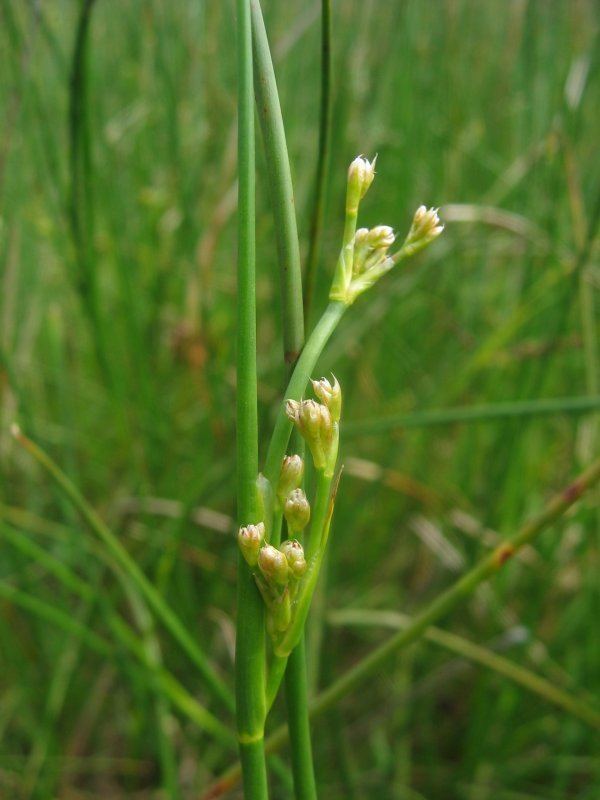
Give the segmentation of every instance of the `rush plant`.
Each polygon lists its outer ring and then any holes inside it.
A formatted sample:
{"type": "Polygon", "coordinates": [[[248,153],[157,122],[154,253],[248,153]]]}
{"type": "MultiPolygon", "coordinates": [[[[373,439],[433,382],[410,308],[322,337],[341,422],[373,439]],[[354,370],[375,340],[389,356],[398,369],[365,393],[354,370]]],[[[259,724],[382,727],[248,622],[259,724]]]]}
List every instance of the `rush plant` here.
{"type": "MultiPolygon", "coordinates": [[[[295,800],[315,800],[320,794],[313,761],[311,723],[366,683],[398,653],[422,638],[485,666],[573,716],[591,729],[600,730],[600,711],[587,700],[482,647],[433,626],[508,564],[600,480],[600,460],[595,460],[573,482],[414,616],[352,609],[331,614],[332,625],[379,625],[393,629],[389,637],[313,697],[308,694],[306,628],[330,542],[337,534],[334,515],[337,498],[344,490],[339,452],[345,433],[345,388],[335,375],[319,378],[319,359],[345,313],[360,315],[363,294],[377,291],[389,272],[433,243],[445,230],[436,209],[420,205],[401,231],[386,224],[360,228],[359,219],[376,177],[377,158],[356,157],[347,169],[344,205],[338,218],[341,238],[338,260],[329,265],[330,289],[325,307],[313,326],[315,275],[319,261],[327,168],[345,169],[331,145],[331,1],[322,0],[322,87],[319,150],[307,264],[302,275],[292,176],[275,74],[259,0],[236,0],[237,53],[238,161],[236,454],[237,458],[237,603],[235,681],[221,674],[159,586],[81,494],[75,483],[41,447],[16,425],[11,430],[16,441],[46,473],[91,533],[80,545],[98,568],[97,584],[83,580],[72,567],[14,530],[20,518],[0,522],[0,537],[50,575],[87,611],[94,608],[105,627],[105,635],[96,634],[86,623],[16,587],[10,580],[0,579],[0,598],[63,630],[96,655],[122,666],[152,693],[161,752],[161,777],[164,797],[181,798],[176,759],[169,735],[171,709],[218,747],[218,764],[233,763],[206,792],[204,800],[221,797],[241,781],[246,800],[269,800],[269,767],[288,772],[276,754],[288,741],[295,800]],[[279,266],[285,384],[279,387],[273,430],[260,432],[257,408],[257,309],[255,241],[255,113],[260,124],[279,266]],[[187,688],[165,657],[159,627],[192,667],[194,690],[187,688]],[[125,614],[99,588],[104,569],[128,603],[125,614]],[[285,694],[286,723],[268,731],[269,714],[280,691],[285,694]],[[270,432],[263,462],[258,455],[270,432]],[[196,686],[203,688],[202,704],[197,698],[196,686]]],[[[106,370],[104,332],[97,320],[96,285],[89,274],[92,234],[91,213],[84,200],[88,178],[83,130],[74,105],[71,134],[73,181],[71,218],[79,270],[90,278],[87,314],[98,339],[97,358],[106,370]]],[[[373,420],[361,424],[374,430],[489,416],[553,412],[554,406],[518,404],[448,412],[417,412],[410,417],[373,420]]],[[[73,93],[85,78],[85,39],[94,0],[82,4],[73,93]]],[[[573,401],[572,410],[597,407],[598,397],[573,401]]],[[[379,182],[385,187],[385,162],[379,182]]],[[[361,423],[346,430],[355,435],[361,423]]]]}

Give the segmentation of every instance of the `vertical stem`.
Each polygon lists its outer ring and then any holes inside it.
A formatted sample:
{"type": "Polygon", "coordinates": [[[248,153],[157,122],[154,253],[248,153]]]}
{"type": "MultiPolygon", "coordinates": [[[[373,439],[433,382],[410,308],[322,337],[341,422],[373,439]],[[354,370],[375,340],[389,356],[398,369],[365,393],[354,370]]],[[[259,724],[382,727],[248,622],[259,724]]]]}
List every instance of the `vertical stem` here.
{"type": "Polygon", "coordinates": [[[332,72],[331,43],[331,0],[321,0],[321,83],[319,145],[313,212],[311,223],[309,246],[305,276],[304,315],[307,321],[310,317],[318,261],[320,253],[325,207],[326,186],[331,148],[331,125],[332,113],[331,94],[332,72]]]}
{"type": "MultiPolygon", "coordinates": [[[[250,0],[252,16],[252,31],[255,61],[255,91],[265,150],[266,166],[276,233],[280,270],[284,351],[285,363],[293,367],[299,356],[304,342],[304,320],[300,258],[292,181],[284,129],[275,76],[259,0],[250,0]]],[[[316,800],[316,789],[313,768],[308,706],[306,671],[303,641],[290,656],[286,674],[286,690],[295,793],[297,800],[316,800]]],[[[275,659],[280,668],[286,663],[275,659]]],[[[280,458],[276,468],[282,463],[280,458]]],[[[274,541],[279,538],[275,533],[274,541]]]]}
{"type": "Polygon", "coordinates": [[[95,0],[82,0],[78,21],[72,59],[69,93],[69,149],[70,191],[68,201],[69,218],[77,265],[75,285],[91,328],[97,361],[105,378],[111,381],[111,371],[106,352],[104,330],[99,307],[97,281],[93,259],[93,210],[91,192],[91,149],[88,113],[88,75],[87,67],[88,43],[92,12],[95,0]]]}
{"type": "Polygon", "coordinates": [[[254,89],[265,149],[266,169],[274,221],[280,269],[284,354],[286,364],[295,364],[304,342],[304,319],[302,303],[302,280],[294,195],[284,127],[271,54],[259,0],[250,0],[251,9],[255,83],[254,89]]]}
{"type": "Polygon", "coordinates": [[[316,800],[317,795],[312,752],[310,724],[308,710],[308,692],[305,647],[305,640],[303,635],[299,643],[289,656],[285,677],[286,702],[292,757],[292,767],[296,800],[316,800]]]}
{"type": "MultiPolygon", "coordinates": [[[[257,504],[255,483],[258,471],[258,442],[256,356],[255,229],[255,163],[252,48],[250,7],[249,0],[237,0],[238,108],[238,169],[239,175],[238,218],[237,357],[237,450],[238,514],[240,523],[256,522],[257,504]]],[[[263,603],[248,566],[240,553],[238,564],[238,617],[236,647],[236,703],[239,746],[246,800],[266,800],[268,794],[264,746],[265,698],[265,648],[263,603]]]]}

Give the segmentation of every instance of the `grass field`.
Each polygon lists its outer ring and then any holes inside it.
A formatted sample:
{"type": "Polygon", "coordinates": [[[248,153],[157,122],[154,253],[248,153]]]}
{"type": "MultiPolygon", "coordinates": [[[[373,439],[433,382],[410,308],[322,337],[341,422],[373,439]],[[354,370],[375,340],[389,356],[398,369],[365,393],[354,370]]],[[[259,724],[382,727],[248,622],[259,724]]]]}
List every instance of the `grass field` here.
{"type": "MultiPolygon", "coordinates": [[[[233,719],[208,688],[193,659],[140,597],[135,581],[9,431],[14,421],[57,462],[116,536],[229,689],[233,689],[237,549],[235,541],[236,68],[234,1],[0,0],[0,796],[1,800],[199,799],[208,785],[236,759],[233,719]]],[[[376,180],[361,208],[365,224],[407,229],[418,204],[439,206],[446,232],[424,253],[386,277],[348,312],[320,361],[319,375],[333,368],[345,391],[340,455],[344,465],[326,568],[308,623],[309,685],[316,694],[389,635],[389,628],[422,608],[589,464],[600,452],[600,159],[600,15],[594,0],[336,0],[333,4],[333,125],[324,232],[311,320],[323,310],[340,243],[347,164],[358,154],[378,155],[376,180]]],[[[597,800],[600,795],[600,579],[600,514],[595,490],[439,625],[458,642],[424,640],[404,651],[313,726],[318,795],[324,800],[597,800]],[[587,713],[576,713],[474,659],[469,642],[544,678],[587,713]]],[[[317,153],[319,104],[319,2],[265,0],[263,6],[274,58],[293,174],[302,257],[306,255],[317,153]]],[[[258,393],[262,459],[284,380],[276,251],[260,132],[257,127],[258,393]]],[[[285,748],[272,766],[272,797],[293,798],[285,748]]],[[[285,704],[278,700],[267,730],[285,719],[285,704]]]]}

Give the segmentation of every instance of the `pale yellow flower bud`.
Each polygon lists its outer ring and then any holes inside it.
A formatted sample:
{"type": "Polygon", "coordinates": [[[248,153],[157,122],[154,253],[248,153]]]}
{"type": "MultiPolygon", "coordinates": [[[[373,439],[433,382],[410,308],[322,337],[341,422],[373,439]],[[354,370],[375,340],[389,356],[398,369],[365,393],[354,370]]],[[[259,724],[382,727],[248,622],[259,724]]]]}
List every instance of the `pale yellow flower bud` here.
{"type": "Polygon", "coordinates": [[[411,227],[406,241],[406,245],[414,245],[419,244],[423,247],[443,232],[444,227],[440,224],[440,220],[438,214],[438,209],[432,208],[427,209],[425,205],[421,205],[415,213],[411,227]]]}
{"type": "Polygon", "coordinates": [[[277,490],[277,495],[281,506],[289,494],[301,485],[304,472],[304,463],[302,458],[298,455],[286,455],[283,460],[277,490]]]}
{"type": "Polygon", "coordinates": [[[301,401],[287,400],[285,408],[288,418],[293,421],[307,443],[313,456],[315,467],[320,470],[327,466],[334,436],[334,422],[327,406],[320,404],[313,400],[305,400],[301,401]]]}
{"type": "Polygon", "coordinates": [[[384,225],[379,225],[369,230],[367,234],[366,239],[371,248],[376,249],[383,249],[387,250],[395,241],[395,235],[393,230],[390,226],[384,225]]]}
{"type": "Polygon", "coordinates": [[[309,521],[310,517],[310,505],[304,492],[301,488],[297,488],[290,493],[285,501],[283,511],[289,528],[292,533],[299,533],[305,528],[309,521]]]}
{"type": "Polygon", "coordinates": [[[251,524],[240,528],[238,534],[238,544],[244,558],[251,567],[257,564],[259,552],[265,536],[265,527],[263,522],[259,522],[257,525],[251,524]]]}
{"type": "Polygon", "coordinates": [[[288,565],[294,577],[299,578],[306,572],[307,566],[302,545],[296,540],[285,540],[280,547],[281,552],[285,555],[288,565]]]}
{"type": "Polygon", "coordinates": [[[347,197],[346,207],[348,211],[352,212],[357,210],[360,201],[365,195],[373,181],[375,174],[375,170],[376,156],[371,163],[360,155],[352,161],[348,170],[347,197]]]}
{"type": "Polygon", "coordinates": [[[336,377],[332,375],[333,379],[333,385],[325,378],[318,380],[311,380],[315,394],[328,409],[334,422],[339,422],[341,415],[342,397],[341,388],[336,377]]]}
{"type": "Polygon", "coordinates": [[[258,554],[258,565],[261,572],[268,584],[286,585],[289,575],[289,569],[286,557],[281,552],[271,545],[265,545],[260,550],[258,554]]]}

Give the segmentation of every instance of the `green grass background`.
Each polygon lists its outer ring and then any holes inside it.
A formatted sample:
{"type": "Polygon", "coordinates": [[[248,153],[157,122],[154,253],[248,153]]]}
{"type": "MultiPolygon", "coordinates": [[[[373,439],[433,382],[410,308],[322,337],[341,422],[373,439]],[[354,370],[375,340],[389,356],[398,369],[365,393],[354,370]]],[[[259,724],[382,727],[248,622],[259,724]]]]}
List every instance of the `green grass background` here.
{"type": "MultiPolygon", "coordinates": [[[[327,611],[344,608],[416,611],[599,452],[598,412],[492,416],[497,403],[600,395],[598,300],[600,17],[594,0],[335,0],[333,147],[315,313],[323,308],[341,234],[345,169],[356,153],[378,154],[378,176],[363,205],[362,224],[389,224],[403,233],[419,203],[441,206],[447,232],[424,255],[390,275],[351,309],[321,360],[322,371],[333,368],[344,389],[347,432],[341,436],[345,472],[337,506],[327,575],[310,628],[312,687],[325,686],[386,634],[382,629],[329,627],[327,611]],[[430,410],[485,405],[490,419],[372,431],[351,424],[430,410]]],[[[8,435],[14,420],[49,450],[125,544],[230,684],[235,611],[234,462],[235,188],[235,75],[233,2],[96,0],[91,16],[85,88],[73,77],[72,61],[80,4],[72,0],[0,1],[0,581],[110,640],[100,601],[82,601],[21,542],[33,542],[81,575],[96,596],[140,625],[121,586],[90,548],[91,537],[74,512],[8,435]],[[69,92],[81,106],[75,146],[69,135],[69,92]]],[[[599,737],[546,702],[427,643],[411,648],[314,729],[318,781],[323,799],[378,797],[384,800],[593,800],[600,795],[599,737]]],[[[0,600],[0,798],[155,798],[196,796],[232,757],[167,704],[156,702],[143,670],[123,651],[106,658],[90,650],[77,630],[66,631],[10,598],[5,588],[0,600]]],[[[542,537],[537,548],[450,616],[445,627],[496,649],[571,691],[591,696],[600,690],[598,494],[542,537]]],[[[264,5],[288,136],[303,252],[306,248],[316,158],[319,90],[319,3],[269,0],[264,5]]],[[[283,379],[276,254],[259,136],[257,200],[259,395],[263,454],[283,379]]],[[[173,640],[159,627],[149,634],[171,671],[207,706],[222,714],[173,640]]],[[[273,797],[291,798],[286,775],[273,776],[273,797]]]]}

